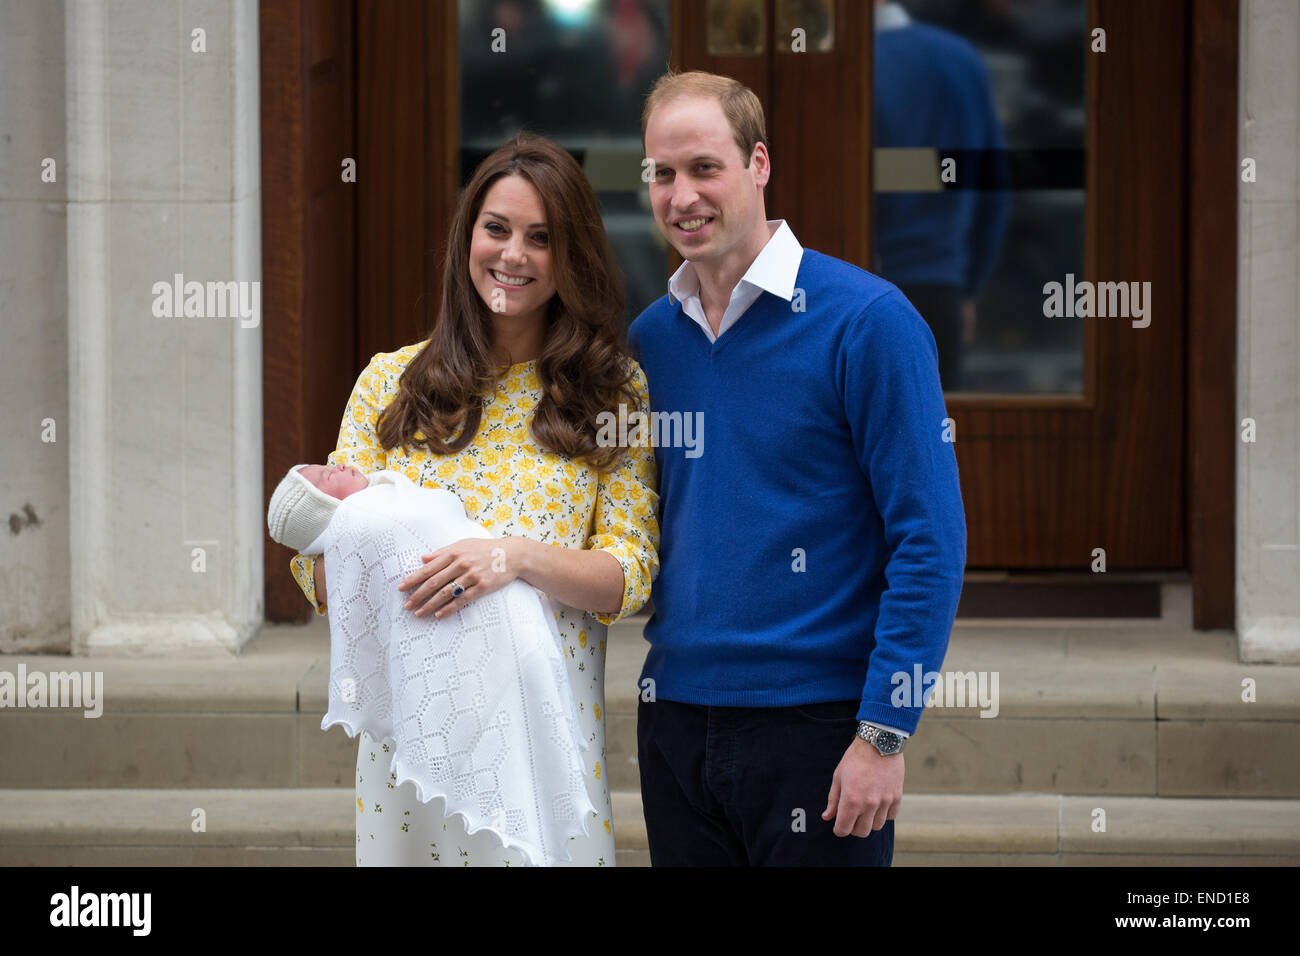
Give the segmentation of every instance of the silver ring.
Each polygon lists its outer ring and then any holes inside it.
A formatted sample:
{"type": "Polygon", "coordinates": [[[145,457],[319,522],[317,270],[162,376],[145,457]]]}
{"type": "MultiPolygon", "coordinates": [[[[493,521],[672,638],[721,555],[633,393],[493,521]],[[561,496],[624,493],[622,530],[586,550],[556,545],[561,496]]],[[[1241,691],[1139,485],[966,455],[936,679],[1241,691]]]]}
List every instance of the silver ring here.
{"type": "Polygon", "coordinates": [[[452,583],[452,593],[453,597],[460,597],[466,589],[454,581],[452,583]]]}

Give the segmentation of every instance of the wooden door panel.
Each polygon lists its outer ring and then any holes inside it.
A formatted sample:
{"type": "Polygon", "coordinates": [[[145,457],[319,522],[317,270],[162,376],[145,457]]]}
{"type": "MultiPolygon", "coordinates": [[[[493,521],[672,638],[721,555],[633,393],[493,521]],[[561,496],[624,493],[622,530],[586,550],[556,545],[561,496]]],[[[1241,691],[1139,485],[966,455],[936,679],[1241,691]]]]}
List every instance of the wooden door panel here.
{"type": "Polygon", "coordinates": [[[357,334],[359,357],[363,362],[378,351],[389,351],[425,338],[439,304],[441,265],[458,183],[459,106],[456,3],[428,0],[410,3],[357,3],[359,182],[357,334]]]}
{"type": "MultiPolygon", "coordinates": [[[[335,446],[339,414],[355,378],[355,328],[354,323],[355,191],[339,177],[341,158],[354,155],[354,90],[352,4],[347,0],[263,0],[259,12],[261,80],[263,315],[264,498],[266,502],[288,468],[297,463],[322,461],[335,446]]],[[[290,549],[265,539],[266,616],[269,621],[306,620],[312,612],[289,573],[290,549]]]]}
{"type": "MultiPolygon", "coordinates": [[[[1127,318],[1042,319],[1085,322],[1085,395],[1076,399],[948,397],[949,414],[957,421],[957,452],[968,519],[968,567],[1089,569],[1093,548],[1105,548],[1108,570],[1185,567],[1184,485],[1185,359],[1184,248],[1186,20],[1183,3],[1171,0],[1132,4],[1119,0],[1093,2],[1089,23],[1107,30],[1108,50],[1088,58],[1088,118],[1085,278],[1094,281],[1151,282],[1150,325],[1135,329],[1127,318]]],[[[1044,276],[1044,281],[1064,281],[1064,276],[1044,276]]]]}

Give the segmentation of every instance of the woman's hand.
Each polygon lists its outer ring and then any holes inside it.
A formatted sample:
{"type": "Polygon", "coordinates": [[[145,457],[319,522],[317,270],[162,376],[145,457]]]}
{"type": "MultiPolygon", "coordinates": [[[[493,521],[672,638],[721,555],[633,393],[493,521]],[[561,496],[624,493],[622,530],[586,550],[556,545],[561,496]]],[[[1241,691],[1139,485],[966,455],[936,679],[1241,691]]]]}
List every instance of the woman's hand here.
{"type": "Polygon", "coordinates": [[[509,560],[507,553],[510,547],[510,538],[465,538],[422,557],[424,565],[401,582],[398,587],[399,591],[412,590],[404,607],[414,610],[417,617],[432,613],[438,620],[463,608],[472,600],[491,593],[517,578],[517,562],[509,560]],[[466,590],[458,597],[453,597],[452,590],[453,582],[466,590]]]}

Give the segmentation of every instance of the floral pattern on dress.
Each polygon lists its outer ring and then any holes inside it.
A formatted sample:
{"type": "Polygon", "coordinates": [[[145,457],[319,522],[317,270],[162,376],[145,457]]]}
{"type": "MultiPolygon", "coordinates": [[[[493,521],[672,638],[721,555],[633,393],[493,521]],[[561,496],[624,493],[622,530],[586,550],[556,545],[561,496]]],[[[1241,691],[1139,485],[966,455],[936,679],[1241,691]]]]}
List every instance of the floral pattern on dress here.
{"type": "MultiPolygon", "coordinates": [[[[398,381],[407,364],[426,343],[422,342],[397,351],[375,355],[357,381],[344,414],[335,451],[328,456],[327,464],[351,465],[365,472],[396,470],[423,487],[439,487],[458,494],[470,519],[503,536],[516,535],[564,547],[608,550],[621,564],[624,576],[623,605],[616,614],[593,616],[606,626],[641,609],[650,596],[651,585],[658,572],[658,498],[653,447],[630,448],[626,456],[611,469],[601,470],[540,448],[528,427],[541,395],[541,383],[533,361],[513,365],[485,402],[483,420],[472,442],[455,455],[436,455],[423,448],[382,450],[375,434],[376,419],[397,393],[398,381]]],[[[297,555],[291,561],[292,574],[319,615],[326,611],[315,598],[313,556],[297,555]]],[[[649,409],[648,389],[643,371],[635,365],[633,384],[641,408],[649,409]]]]}

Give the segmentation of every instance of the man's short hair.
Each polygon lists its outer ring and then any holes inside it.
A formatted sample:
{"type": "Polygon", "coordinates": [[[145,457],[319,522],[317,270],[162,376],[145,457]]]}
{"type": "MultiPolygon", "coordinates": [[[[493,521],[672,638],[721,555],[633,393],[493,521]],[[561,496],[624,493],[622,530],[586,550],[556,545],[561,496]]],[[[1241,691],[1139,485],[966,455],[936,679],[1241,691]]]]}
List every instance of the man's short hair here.
{"type": "Polygon", "coordinates": [[[749,160],[757,141],[767,143],[764,114],[760,100],[748,87],[733,78],[697,70],[681,73],[670,70],[656,81],[645,101],[641,121],[642,143],[644,149],[649,117],[654,110],[682,97],[695,96],[712,98],[718,102],[727,120],[740,151],[745,168],[749,167],[749,160]]]}

